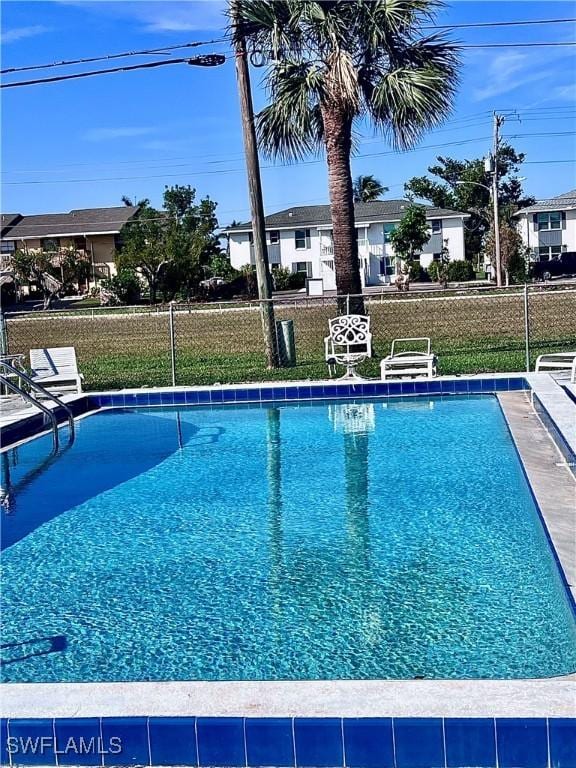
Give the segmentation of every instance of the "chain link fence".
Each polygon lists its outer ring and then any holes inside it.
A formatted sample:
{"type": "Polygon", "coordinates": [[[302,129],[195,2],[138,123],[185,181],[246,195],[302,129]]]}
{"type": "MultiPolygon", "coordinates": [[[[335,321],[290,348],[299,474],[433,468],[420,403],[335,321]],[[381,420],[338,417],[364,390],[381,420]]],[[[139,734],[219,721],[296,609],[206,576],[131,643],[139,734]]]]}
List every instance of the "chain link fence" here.
{"type": "MultiPolygon", "coordinates": [[[[31,348],[74,345],[87,390],[148,386],[187,385],[286,379],[325,378],[324,343],[329,319],[339,314],[337,297],[274,299],[276,321],[293,320],[297,365],[271,370],[266,368],[259,301],[142,307],[128,307],[24,313],[16,313],[7,317],[9,353],[27,355],[31,348]]],[[[485,293],[463,292],[453,295],[438,292],[364,295],[365,312],[371,316],[374,357],[359,368],[361,375],[378,376],[380,359],[389,353],[392,339],[401,337],[430,336],[439,361],[439,374],[454,374],[526,370],[528,357],[531,369],[538,354],[576,348],[576,289],[528,288],[485,293]]]]}

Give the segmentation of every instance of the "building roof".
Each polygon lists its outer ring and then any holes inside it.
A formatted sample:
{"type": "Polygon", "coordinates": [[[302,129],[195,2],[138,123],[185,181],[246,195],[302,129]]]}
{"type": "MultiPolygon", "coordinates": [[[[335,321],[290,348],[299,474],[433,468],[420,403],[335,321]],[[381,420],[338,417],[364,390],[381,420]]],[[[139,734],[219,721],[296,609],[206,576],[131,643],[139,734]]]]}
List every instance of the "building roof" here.
{"type": "Polygon", "coordinates": [[[16,222],[22,218],[20,214],[15,213],[7,214],[0,214],[0,236],[3,236],[4,232],[10,227],[13,226],[16,222]]]}
{"type": "Polygon", "coordinates": [[[523,208],[516,213],[516,216],[533,213],[540,212],[560,210],[567,210],[576,208],[576,188],[570,191],[549,199],[540,201],[529,207],[523,208]]]}
{"type": "Polygon", "coordinates": [[[119,206],[115,207],[80,209],[73,210],[68,213],[29,215],[31,216],[11,215],[19,218],[15,221],[4,225],[4,216],[8,217],[12,214],[2,214],[2,238],[12,240],[20,240],[64,236],[78,236],[94,234],[114,234],[119,232],[122,228],[138,211],[138,206],[119,206]]]}
{"type": "MultiPolygon", "coordinates": [[[[325,205],[295,207],[265,216],[266,229],[280,228],[295,228],[315,226],[325,226],[331,224],[330,205],[325,205]]],[[[407,199],[375,201],[355,204],[355,223],[364,223],[394,221],[399,221],[410,203],[407,199]]],[[[469,214],[451,210],[424,206],[426,210],[426,219],[432,219],[446,217],[467,217],[469,214]]],[[[252,228],[251,223],[243,223],[235,226],[226,228],[224,232],[248,231],[252,228]]]]}

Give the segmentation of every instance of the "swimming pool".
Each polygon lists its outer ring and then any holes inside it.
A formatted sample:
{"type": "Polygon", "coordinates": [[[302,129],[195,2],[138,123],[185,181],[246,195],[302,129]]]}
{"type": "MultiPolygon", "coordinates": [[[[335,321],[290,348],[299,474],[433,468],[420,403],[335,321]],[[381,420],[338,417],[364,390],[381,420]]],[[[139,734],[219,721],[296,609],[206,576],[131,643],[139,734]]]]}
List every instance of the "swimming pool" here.
{"type": "Polygon", "coordinates": [[[576,670],[576,627],[565,589],[495,396],[250,406],[160,408],[109,410],[80,421],[75,445],[39,474],[25,478],[46,451],[45,437],[19,447],[10,470],[16,503],[3,520],[3,677],[5,681],[288,680],[298,679],[527,678],[565,674],[576,670]]]}

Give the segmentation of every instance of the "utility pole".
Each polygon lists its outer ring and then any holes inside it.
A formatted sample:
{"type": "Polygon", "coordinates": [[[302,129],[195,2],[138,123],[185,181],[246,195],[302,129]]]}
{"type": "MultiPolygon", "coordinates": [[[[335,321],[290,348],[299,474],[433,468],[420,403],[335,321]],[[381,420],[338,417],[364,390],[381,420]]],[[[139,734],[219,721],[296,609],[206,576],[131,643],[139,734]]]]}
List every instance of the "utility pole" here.
{"type": "Polygon", "coordinates": [[[499,114],[495,111],[493,114],[493,138],[492,161],[492,195],[493,209],[494,231],[496,286],[502,287],[501,255],[500,240],[499,214],[498,191],[498,166],[499,132],[500,126],[504,123],[505,117],[499,114]]]}
{"type": "Polygon", "coordinates": [[[279,368],[279,359],[274,310],[272,302],[265,227],[260,171],[255,126],[245,39],[240,26],[237,4],[233,3],[231,7],[231,16],[234,29],[235,63],[240,102],[252,222],[253,240],[258,291],[261,307],[261,315],[267,362],[269,368],[279,368]]]}

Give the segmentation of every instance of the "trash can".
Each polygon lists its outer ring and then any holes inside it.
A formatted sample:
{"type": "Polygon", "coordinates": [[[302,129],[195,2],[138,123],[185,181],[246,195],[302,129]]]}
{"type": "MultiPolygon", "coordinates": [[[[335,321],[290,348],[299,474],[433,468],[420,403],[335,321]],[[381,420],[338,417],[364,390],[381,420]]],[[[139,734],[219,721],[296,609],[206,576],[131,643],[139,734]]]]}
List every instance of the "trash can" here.
{"type": "Polygon", "coordinates": [[[278,342],[278,349],[280,362],[283,367],[292,367],[296,365],[295,335],[294,334],[294,320],[276,321],[277,338],[278,342]]]}

